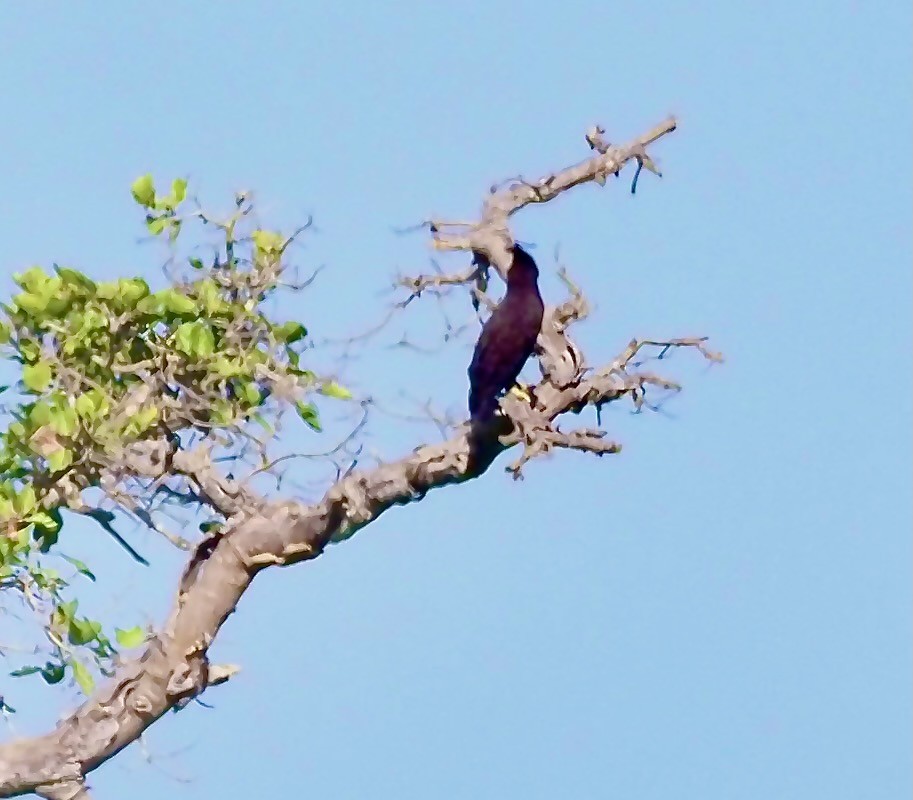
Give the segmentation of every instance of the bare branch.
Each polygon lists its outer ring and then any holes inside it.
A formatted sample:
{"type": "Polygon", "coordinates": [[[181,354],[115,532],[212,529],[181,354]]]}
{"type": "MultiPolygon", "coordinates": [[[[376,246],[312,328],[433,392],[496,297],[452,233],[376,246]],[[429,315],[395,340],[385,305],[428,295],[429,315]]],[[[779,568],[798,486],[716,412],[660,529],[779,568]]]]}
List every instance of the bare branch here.
{"type": "Polygon", "coordinates": [[[477,269],[474,265],[467,269],[453,274],[420,275],[413,277],[400,277],[397,281],[396,286],[405,288],[410,291],[410,296],[399,304],[401,308],[420,296],[428,289],[467,284],[476,277],[477,269]]]}
{"type": "Polygon", "coordinates": [[[652,130],[625,146],[611,147],[595,137],[590,143],[597,151],[596,155],[577,164],[547,175],[533,182],[521,180],[512,183],[505,189],[496,191],[486,198],[479,223],[456,223],[468,230],[460,235],[441,232],[449,223],[435,221],[432,226],[435,248],[442,250],[474,250],[485,254],[504,277],[509,266],[510,259],[506,251],[510,241],[507,231],[507,221],[510,216],[531,203],[546,203],[573,187],[589,182],[603,182],[606,175],[619,172],[628,161],[635,160],[640,163],[647,159],[646,147],[676,129],[676,120],[671,117],[652,130]],[[594,146],[593,141],[598,141],[599,148],[594,146]]]}

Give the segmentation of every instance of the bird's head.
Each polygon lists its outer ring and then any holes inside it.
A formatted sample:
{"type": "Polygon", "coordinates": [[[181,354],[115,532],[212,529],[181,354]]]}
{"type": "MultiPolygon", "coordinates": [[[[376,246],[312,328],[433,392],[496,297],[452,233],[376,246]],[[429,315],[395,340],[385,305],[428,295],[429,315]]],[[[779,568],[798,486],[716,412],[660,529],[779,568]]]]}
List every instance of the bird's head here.
{"type": "Polygon", "coordinates": [[[531,279],[535,280],[538,276],[539,272],[536,262],[528,252],[519,244],[515,243],[512,248],[512,261],[510,269],[508,273],[508,283],[516,281],[527,281],[531,279]]]}

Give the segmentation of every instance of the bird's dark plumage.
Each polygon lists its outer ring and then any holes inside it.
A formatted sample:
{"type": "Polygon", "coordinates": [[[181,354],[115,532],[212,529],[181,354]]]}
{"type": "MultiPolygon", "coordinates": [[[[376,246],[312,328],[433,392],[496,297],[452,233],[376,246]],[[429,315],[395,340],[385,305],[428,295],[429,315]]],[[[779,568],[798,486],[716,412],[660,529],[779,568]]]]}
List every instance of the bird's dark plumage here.
{"type": "Polygon", "coordinates": [[[538,269],[534,259],[516,243],[513,248],[513,260],[507,276],[507,290],[503,299],[483,326],[468,372],[470,382],[469,409],[472,421],[486,421],[493,416],[498,407],[498,396],[513,386],[525,363],[533,352],[542,323],[544,307],[537,283],[538,269]]]}

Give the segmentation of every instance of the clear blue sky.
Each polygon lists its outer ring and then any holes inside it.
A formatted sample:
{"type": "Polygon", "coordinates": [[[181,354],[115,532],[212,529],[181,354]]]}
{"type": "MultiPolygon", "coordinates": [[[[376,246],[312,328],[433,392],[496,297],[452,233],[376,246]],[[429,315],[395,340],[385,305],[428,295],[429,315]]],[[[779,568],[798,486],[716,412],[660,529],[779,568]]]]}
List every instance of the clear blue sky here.
{"type": "MultiPolygon", "coordinates": [[[[911,793],[911,10],[908,2],[698,3],[381,3],[136,4],[87,7],[4,3],[0,15],[3,271],[60,260],[102,275],[156,271],[154,253],[135,244],[140,229],[127,187],[147,169],[164,179],[184,173],[209,204],[224,204],[236,188],[255,188],[265,213],[289,225],[313,211],[321,228],[300,256],[329,268],[295,309],[316,333],[344,334],[380,314],[392,272],[428,269],[426,241],[390,232],[430,215],[471,216],[491,181],[565,165],[585,156],[584,129],[599,121],[616,141],[637,135],[673,111],[682,127],[654,149],[667,177],[645,176],[634,199],[623,183],[584,190],[516,217],[517,236],[539,245],[548,300],[562,298],[548,258],[556,246],[598,307],[578,334],[593,362],[609,359],[631,336],[708,334],[729,359],[717,370],[678,356],[667,367],[687,385],[665,416],[609,412],[605,422],[626,451],[602,462],[569,453],[530,466],[526,482],[516,485],[498,471],[389,515],[313,564],[262,575],[224,631],[215,655],[244,666],[237,680],[206,695],[214,710],[194,706],[155,725],[147,738],[152,767],[134,747],[91,776],[99,798],[302,796],[347,798],[639,798],[893,800],[911,793]]],[[[132,625],[141,609],[160,620],[179,561],[146,535],[134,534],[156,561],[152,570],[133,570],[98,530],[74,527],[69,551],[91,559],[116,620],[132,625]]],[[[458,411],[464,401],[468,338],[434,359],[404,353],[353,366],[348,376],[362,391],[411,393],[458,411]]],[[[70,701],[25,681],[15,686],[18,731],[42,731],[70,701]]],[[[429,433],[404,427],[391,437],[379,424],[376,443],[390,456],[408,451],[429,433]]]]}

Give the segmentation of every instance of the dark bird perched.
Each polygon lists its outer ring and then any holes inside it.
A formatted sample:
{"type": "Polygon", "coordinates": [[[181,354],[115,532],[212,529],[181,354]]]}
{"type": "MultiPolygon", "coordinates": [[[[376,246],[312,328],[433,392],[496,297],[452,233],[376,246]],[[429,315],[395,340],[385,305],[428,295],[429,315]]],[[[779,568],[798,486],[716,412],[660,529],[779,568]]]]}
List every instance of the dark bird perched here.
{"type": "Polygon", "coordinates": [[[483,326],[468,371],[470,383],[469,409],[472,422],[486,422],[492,418],[498,407],[498,396],[513,386],[523,366],[533,351],[543,321],[544,307],[537,283],[538,269],[533,258],[516,243],[512,248],[513,258],[507,277],[507,289],[504,297],[483,326]]]}

